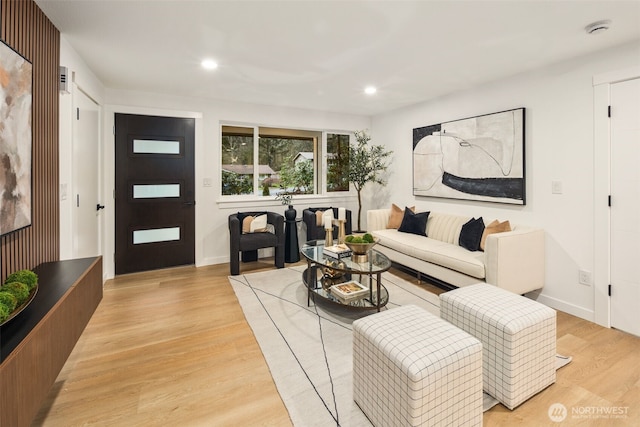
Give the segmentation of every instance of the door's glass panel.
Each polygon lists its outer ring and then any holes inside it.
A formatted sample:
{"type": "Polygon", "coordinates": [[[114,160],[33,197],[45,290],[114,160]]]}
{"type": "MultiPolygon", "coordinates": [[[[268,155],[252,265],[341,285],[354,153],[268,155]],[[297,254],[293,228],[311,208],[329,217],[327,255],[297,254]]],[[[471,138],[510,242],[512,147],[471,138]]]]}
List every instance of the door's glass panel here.
{"type": "Polygon", "coordinates": [[[180,184],[140,184],[138,185],[133,185],[133,199],[150,198],[180,198],[180,184]]]}
{"type": "Polygon", "coordinates": [[[140,154],[180,154],[180,141],[154,140],[145,140],[133,139],[133,153],[140,154]]]}
{"type": "Polygon", "coordinates": [[[175,241],[180,240],[180,227],[172,227],[168,228],[153,229],[141,230],[137,230],[133,231],[133,244],[139,244],[160,242],[171,241],[175,241]]]}

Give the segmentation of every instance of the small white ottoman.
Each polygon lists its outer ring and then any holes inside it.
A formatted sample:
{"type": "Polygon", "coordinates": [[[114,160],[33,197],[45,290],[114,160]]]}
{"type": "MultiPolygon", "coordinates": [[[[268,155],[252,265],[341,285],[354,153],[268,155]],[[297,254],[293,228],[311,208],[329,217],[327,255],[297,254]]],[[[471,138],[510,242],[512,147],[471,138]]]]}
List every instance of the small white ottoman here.
{"type": "Polygon", "coordinates": [[[436,316],[418,307],[409,305],[374,314],[353,322],[353,392],[354,400],[375,426],[482,426],[482,350],[480,341],[436,316]]]}
{"type": "Polygon", "coordinates": [[[483,346],[483,381],[484,391],[498,400],[508,408],[513,409],[534,395],[555,382],[556,378],[555,360],[556,350],[556,311],[535,301],[488,284],[483,283],[457,289],[440,295],[440,315],[443,319],[464,330],[479,339],[483,346]]]}

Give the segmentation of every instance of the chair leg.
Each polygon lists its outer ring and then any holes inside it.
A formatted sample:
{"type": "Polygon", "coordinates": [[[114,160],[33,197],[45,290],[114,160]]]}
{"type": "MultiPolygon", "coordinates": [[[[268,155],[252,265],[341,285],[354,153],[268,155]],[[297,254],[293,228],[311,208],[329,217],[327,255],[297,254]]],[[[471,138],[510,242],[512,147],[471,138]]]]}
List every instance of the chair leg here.
{"type": "Polygon", "coordinates": [[[239,264],[239,256],[240,254],[236,252],[236,254],[232,253],[230,257],[230,274],[233,275],[239,275],[239,269],[240,271],[239,264]]]}
{"type": "Polygon", "coordinates": [[[275,247],[275,266],[278,268],[283,268],[285,263],[285,250],[284,245],[280,246],[275,247]]]}

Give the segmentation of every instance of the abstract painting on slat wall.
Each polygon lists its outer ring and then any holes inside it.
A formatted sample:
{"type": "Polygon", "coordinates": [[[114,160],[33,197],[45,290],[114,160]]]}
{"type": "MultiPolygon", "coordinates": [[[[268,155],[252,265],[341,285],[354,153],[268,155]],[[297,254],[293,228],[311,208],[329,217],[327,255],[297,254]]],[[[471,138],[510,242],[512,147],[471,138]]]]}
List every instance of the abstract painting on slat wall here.
{"type": "Polygon", "coordinates": [[[32,64],[4,43],[0,42],[0,236],[31,225],[32,207],[32,64]]]}
{"type": "Polygon", "coordinates": [[[417,128],[413,128],[413,194],[417,196],[425,196],[516,204],[525,205],[525,200],[524,136],[525,108],[511,110],[417,128]]]}

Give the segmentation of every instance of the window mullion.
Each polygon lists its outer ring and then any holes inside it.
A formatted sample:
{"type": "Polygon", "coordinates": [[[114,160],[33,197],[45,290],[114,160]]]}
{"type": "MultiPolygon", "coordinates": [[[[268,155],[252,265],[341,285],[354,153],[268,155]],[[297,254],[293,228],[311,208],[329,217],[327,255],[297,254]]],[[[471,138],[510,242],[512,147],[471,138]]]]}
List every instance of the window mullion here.
{"type": "Polygon", "coordinates": [[[323,195],[327,194],[328,168],[328,161],[327,159],[328,155],[327,146],[327,132],[323,130],[322,134],[320,154],[319,158],[318,173],[319,178],[322,182],[319,182],[319,193],[323,195]]]}
{"type": "Polygon", "coordinates": [[[253,195],[260,195],[259,188],[259,162],[260,164],[259,155],[259,141],[260,137],[259,132],[259,127],[254,126],[254,130],[253,159],[254,159],[253,166],[253,195]]]}

